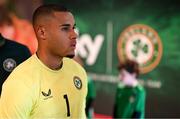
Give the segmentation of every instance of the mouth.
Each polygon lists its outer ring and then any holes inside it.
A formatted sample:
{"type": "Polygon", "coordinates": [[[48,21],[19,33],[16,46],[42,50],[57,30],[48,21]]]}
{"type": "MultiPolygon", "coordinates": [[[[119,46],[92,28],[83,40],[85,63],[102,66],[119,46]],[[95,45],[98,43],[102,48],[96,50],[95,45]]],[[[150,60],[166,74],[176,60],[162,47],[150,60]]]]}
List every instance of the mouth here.
{"type": "Polygon", "coordinates": [[[76,47],[76,43],[72,43],[71,46],[74,50],[76,47]]]}

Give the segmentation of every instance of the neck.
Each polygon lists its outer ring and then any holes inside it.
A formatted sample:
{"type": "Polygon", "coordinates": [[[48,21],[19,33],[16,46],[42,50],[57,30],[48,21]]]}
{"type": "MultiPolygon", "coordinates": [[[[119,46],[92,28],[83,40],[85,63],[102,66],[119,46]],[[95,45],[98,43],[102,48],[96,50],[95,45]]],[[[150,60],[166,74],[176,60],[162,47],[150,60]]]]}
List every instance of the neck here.
{"type": "Polygon", "coordinates": [[[129,72],[125,71],[125,75],[123,80],[121,81],[126,85],[132,87],[134,87],[138,85],[138,80],[137,82],[136,75],[134,74],[130,74],[129,72]]]}
{"type": "Polygon", "coordinates": [[[50,54],[46,53],[44,53],[38,50],[37,53],[36,52],[38,58],[49,68],[53,70],[57,70],[61,69],[63,63],[62,60],[63,58],[62,57],[54,56],[50,54]]]}

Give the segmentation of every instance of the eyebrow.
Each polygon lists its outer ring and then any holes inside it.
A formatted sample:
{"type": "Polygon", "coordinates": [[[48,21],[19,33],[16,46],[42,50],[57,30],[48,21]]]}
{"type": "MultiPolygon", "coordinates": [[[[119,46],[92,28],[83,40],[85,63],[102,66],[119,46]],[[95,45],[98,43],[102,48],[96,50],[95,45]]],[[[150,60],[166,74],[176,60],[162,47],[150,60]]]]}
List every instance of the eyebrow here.
{"type": "MultiPolygon", "coordinates": [[[[60,28],[62,25],[62,27],[67,26],[68,27],[72,25],[68,24],[62,24],[61,26],[60,24],[60,28]]],[[[72,26],[75,27],[77,25],[75,24],[72,26]]]]}

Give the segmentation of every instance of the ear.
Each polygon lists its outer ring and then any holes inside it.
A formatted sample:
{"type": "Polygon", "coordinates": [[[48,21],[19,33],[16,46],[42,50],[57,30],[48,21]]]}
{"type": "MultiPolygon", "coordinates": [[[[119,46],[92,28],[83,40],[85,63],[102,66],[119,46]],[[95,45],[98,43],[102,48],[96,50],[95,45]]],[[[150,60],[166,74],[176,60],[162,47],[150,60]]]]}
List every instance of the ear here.
{"type": "Polygon", "coordinates": [[[39,38],[44,39],[42,40],[46,39],[46,32],[44,31],[46,31],[44,27],[42,26],[38,26],[36,30],[37,30],[37,34],[39,38]]]}

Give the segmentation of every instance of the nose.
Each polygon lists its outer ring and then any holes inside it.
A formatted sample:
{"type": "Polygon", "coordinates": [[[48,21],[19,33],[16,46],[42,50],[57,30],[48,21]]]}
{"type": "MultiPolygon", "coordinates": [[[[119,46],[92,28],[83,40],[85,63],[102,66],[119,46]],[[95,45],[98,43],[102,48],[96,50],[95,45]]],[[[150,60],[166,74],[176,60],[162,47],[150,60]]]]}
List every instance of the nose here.
{"type": "Polygon", "coordinates": [[[76,30],[72,29],[70,37],[72,40],[76,40],[78,36],[78,34],[74,31],[76,30]]]}

